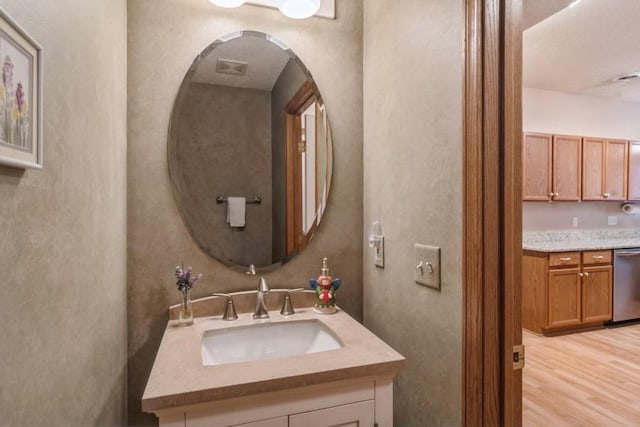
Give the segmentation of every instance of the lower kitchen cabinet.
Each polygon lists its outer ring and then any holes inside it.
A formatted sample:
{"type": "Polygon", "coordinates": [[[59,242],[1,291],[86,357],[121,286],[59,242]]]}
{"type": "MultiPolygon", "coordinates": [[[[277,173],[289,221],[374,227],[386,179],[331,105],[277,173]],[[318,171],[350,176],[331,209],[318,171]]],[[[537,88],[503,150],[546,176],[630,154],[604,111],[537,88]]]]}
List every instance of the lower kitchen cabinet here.
{"type": "Polygon", "coordinates": [[[582,319],[584,323],[599,322],[604,322],[612,319],[612,277],[613,273],[611,264],[607,266],[589,267],[583,267],[582,288],[582,319]]]}
{"type": "Polygon", "coordinates": [[[522,285],[522,299],[523,327],[537,333],[550,334],[571,331],[596,326],[612,319],[612,278],[611,251],[596,251],[552,253],[525,251],[523,256],[522,285]]]}
{"type": "Polygon", "coordinates": [[[549,269],[548,274],[548,321],[545,328],[559,328],[581,324],[581,280],[579,267],[571,269],[549,269]]]}

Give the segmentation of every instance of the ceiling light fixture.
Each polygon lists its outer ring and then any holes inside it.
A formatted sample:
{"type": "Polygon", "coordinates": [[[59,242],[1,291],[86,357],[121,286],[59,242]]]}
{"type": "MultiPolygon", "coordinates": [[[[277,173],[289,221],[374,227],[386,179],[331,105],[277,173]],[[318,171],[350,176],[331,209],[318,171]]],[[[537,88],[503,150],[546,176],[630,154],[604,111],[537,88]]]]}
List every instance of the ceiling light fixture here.
{"type": "Polygon", "coordinates": [[[209,2],[217,6],[228,8],[233,8],[241,6],[247,1],[245,0],[209,0],[209,2]]]}
{"type": "Polygon", "coordinates": [[[278,0],[278,9],[287,17],[295,19],[304,19],[313,16],[320,8],[320,0],[278,0]]]}

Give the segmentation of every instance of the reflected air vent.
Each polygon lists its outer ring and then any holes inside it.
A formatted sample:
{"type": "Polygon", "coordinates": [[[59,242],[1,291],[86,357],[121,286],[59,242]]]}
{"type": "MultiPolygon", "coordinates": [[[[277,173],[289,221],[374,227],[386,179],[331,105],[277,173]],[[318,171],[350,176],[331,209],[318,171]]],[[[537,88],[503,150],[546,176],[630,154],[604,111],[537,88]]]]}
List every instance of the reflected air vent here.
{"type": "Polygon", "coordinates": [[[229,74],[239,76],[245,75],[248,67],[248,63],[246,62],[225,59],[219,58],[216,64],[216,72],[218,73],[229,74]]]}
{"type": "Polygon", "coordinates": [[[615,78],[614,77],[613,82],[625,82],[633,80],[640,78],[640,72],[634,72],[632,73],[626,74],[615,78]]]}

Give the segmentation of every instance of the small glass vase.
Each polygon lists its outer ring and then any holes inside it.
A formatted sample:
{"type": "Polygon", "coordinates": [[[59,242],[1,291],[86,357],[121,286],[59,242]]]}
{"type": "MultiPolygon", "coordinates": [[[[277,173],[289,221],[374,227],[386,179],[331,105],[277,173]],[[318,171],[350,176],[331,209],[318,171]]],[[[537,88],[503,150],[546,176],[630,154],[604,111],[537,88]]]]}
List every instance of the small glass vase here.
{"type": "Polygon", "coordinates": [[[192,325],[194,321],[193,310],[192,302],[191,301],[190,290],[186,289],[182,291],[182,300],[180,309],[179,313],[178,324],[180,326],[188,326],[192,325]]]}

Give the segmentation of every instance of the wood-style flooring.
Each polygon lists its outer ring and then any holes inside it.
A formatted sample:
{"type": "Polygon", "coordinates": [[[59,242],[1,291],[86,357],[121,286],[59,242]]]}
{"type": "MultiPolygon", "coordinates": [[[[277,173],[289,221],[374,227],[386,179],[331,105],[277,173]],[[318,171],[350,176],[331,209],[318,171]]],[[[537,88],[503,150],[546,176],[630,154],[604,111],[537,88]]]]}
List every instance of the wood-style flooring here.
{"type": "Polygon", "coordinates": [[[618,327],[554,337],[541,337],[524,330],[523,339],[526,349],[526,364],[523,374],[523,426],[530,427],[593,426],[598,427],[621,426],[640,426],[640,324],[618,327]]]}

